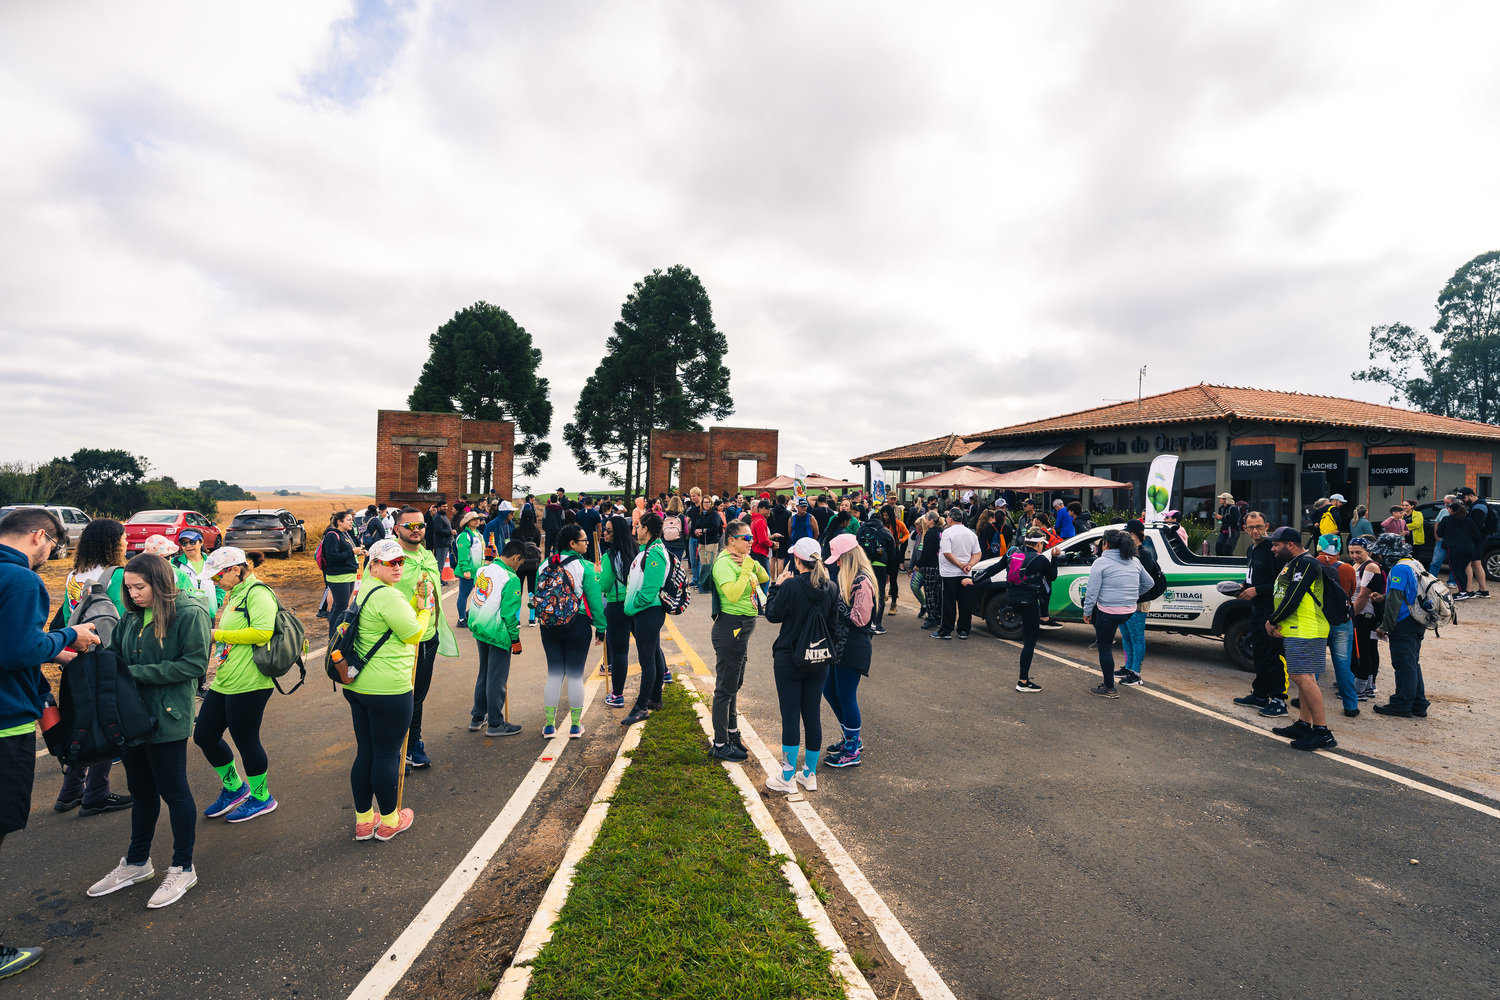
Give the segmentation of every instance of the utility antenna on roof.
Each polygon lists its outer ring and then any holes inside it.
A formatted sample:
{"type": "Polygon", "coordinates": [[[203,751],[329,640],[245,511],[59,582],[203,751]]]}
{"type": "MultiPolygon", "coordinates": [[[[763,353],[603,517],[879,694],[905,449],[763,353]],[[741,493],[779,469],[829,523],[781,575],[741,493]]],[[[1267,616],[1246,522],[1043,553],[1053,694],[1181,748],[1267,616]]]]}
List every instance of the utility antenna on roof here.
{"type": "Polygon", "coordinates": [[[1138,390],[1137,405],[1138,409],[1142,408],[1143,381],[1147,371],[1147,366],[1143,365],[1139,370],[1138,377],[1138,390]]]}

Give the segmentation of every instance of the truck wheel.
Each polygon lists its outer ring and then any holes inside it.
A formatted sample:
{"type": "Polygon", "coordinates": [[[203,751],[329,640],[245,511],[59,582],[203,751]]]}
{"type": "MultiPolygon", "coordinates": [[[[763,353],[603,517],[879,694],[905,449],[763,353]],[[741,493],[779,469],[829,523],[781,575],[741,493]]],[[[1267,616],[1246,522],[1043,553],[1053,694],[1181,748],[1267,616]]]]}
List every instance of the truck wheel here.
{"type": "Polygon", "coordinates": [[[1226,655],[1232,665],[1243,671],[1254,672],[1255,668],[1253,647],[1254,625],[1252,618],[1247,615],[1242,615],[1230,624],[1225,631],[1223,639],[1226,655]]]}
{"type": "Polygon", "coordinates": [[[988,630],[998,637],[1009,640],[1020,640],[1022,633],[1022,625],[1021,618],[1014,606],[1002,598],[992,599],[985,612],[985,619],[988,630]]]}

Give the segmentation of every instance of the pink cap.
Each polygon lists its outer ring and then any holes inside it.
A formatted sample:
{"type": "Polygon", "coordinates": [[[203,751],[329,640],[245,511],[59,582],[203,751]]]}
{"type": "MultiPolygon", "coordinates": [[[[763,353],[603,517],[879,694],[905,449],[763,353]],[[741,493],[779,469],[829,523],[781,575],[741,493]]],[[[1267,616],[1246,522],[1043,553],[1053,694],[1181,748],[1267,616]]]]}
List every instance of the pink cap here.
{"type": "Polygon", "coordinates": [[[836,562],[844,554],[857,547],[857,539],[851,534],[844,533],[835,537],[829,544],[830,556],[824,562],[831,564],[836,562]]]}

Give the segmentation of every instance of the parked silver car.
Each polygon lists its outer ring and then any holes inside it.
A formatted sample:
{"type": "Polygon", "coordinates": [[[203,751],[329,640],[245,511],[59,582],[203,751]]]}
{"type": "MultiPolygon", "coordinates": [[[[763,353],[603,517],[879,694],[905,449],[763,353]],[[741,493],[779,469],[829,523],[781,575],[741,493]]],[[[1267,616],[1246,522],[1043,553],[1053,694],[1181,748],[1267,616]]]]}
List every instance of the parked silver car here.
{"type": "Polygon", "coordinates": [[[292,551],[305,551],[307,541],[304,522],[284,509],[245,509],[234,516],[225,533],[224,544],[245,550],[277,553],[288,558],[292,551]]]}
{"type": "Polygon", "coordinates": [[[62,521],[66,532],[66,537],[54,553],[52,558],[63,558],[68,556],[78,540],[83,530],[91,520],[88,515],[76,507],[53,505],[20,504],[0,507],[0,521],[13,510],[28,507],[42,507],[50,511],[62,521]]]}

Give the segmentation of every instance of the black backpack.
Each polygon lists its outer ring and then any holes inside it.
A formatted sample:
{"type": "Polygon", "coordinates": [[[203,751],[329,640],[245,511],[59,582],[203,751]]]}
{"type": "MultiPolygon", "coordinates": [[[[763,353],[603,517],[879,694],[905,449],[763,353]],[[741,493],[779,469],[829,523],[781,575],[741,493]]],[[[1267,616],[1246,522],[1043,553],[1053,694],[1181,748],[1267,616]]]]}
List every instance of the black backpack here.
{"type": "Polygon", "coordinates": [[[885,564],[889,563],[889,548],[883,537],[883,527],[878,521],[868,520],[862,523],[856,534],[856,541],[872,564],[877,563],[885,564]]]}
{"type": "Polygon", "coordinates": [[[332,640],[327,645],[324,661],[325,672],[332,682],[347,683],[340,671],[334,653],[338,652],[346,669],[348,680],[352,680],[364,666],[392,636],[393,632],[389,629],[375,642],[363,657],[355,649],[360,615],[364,603],[382,587],[378,586],[370,589],[359,603],[352,603],[334,619],[332,640]]]}
{"type": "Polygon", "coordinates": [[[145,744],[158,728],[157,720],[148,715],[133,676],[122,658],[112,650],[97,647],[78,655],[63,667],[58,702],[60,721],[42,734],[49,750],[63,765],[76,766],[99,764],[114,760],[125,752],[145,744]]]}
{"type": "Polygon", "coordinates": [[[1321,571],[1324,597],[1320,602],[1310,589],[1308,594],[1320,608],[1325,618],[1331,626],[1340,626],[1350,621],[1350,599],[1340,583],[1336,566],[1314,559],[1321,571]]]}
{"type": "Polygon", "coordinates": [[[1167,588],[1167,581],[1159,566],[1154,554],[1142,546],[1138,551],[1138,557],[1150,575],[1153,582],[1152,587],[1138,598],[1138,603],[1154,601],[1162,596],[1167,588]]]}
{"type": "MultiPolygon", "coordinates": [[[[821,602],[806,615],[791,652],[793,664],[803,673],[813,673],[833,664],[835,655],[834,640],[828,629],[821,602]]],[[[831,587],[823,589],[824,596],[836,601],[829,593],[831,587]]]]}

